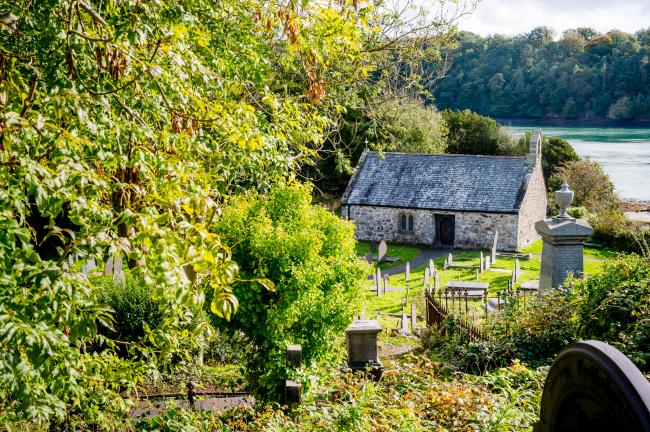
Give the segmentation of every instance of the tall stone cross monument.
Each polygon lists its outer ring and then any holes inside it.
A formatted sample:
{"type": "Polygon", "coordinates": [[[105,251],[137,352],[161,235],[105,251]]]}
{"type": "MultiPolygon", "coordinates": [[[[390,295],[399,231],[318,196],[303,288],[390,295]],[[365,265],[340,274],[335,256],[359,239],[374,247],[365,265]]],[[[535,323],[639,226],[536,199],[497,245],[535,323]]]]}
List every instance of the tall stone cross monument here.
{"type": "Polygon", "coordinates": [[[554,217],[539,221],[535,225],[536,230],[543,240],[543,245],[539,286],[540,290],[555,288],[561,285],[569,275],[581,277],[583,273],[583,248],[585,240],[593,233],[593,229],[586,220],[573,218],[568,215],[567,210],[572,202],[574,195],[565,180],[560,190],[556,191],[555,195],[561,209],[560,214],[554,217]]]}

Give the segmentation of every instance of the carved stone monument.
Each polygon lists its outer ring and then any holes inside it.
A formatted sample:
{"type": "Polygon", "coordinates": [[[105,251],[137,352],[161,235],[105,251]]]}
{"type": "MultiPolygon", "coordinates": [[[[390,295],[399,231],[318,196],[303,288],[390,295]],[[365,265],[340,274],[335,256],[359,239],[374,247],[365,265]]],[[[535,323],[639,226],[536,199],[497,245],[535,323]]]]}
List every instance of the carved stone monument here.
{"type": "Polygon", "coordinates": [[[570,274],[576,277],[583,277],[583,248],[585,240],[593,233],[593,229],[586,220],[573,218],[568,215],[567,210],[573,200],[573,192],[569,189],[568,184],[564,182],[561,189],[555,193],[557,201],[560,205],[561,210],[558,216],[539,221],[535,224],[535,228],[543,240],[539,289],[547,289],[556,288],[561,285],[570,274]]]}
{"type": "Polygon", "coordinates": [[[355,320],[346,331],[346,340],[348,355],[348,367],[354,371],[361,370],[365,370],[370,366],[373,376],[378,380],[381,376],[384,368],[378,358],[377,351],[377,334],[383,330],[376,320],[355,320]]]}
{"type": "Polygon", "coordinates": [[[550,368],[544,387],[541,402],[540,420],[534,427],[534,432],[570,432],[587,431],[594,432],[617,431],[650,431],[650,383],[629,359],[617,349],[600,341],[583,341],[568,345],[560,352],[550,368]]]}

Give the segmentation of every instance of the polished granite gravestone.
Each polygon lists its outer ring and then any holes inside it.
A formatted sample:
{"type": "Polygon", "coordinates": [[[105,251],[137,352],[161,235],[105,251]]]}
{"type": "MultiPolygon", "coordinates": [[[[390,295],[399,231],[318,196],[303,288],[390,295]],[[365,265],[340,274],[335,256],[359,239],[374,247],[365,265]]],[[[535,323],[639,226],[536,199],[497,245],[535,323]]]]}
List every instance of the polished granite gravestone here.
{"type": "Polygon", "coordinates": [[[543,389],[539,422],[534,427],[534,432],[627,432],[650,431],[650,383],[629,359],[615,348],[600,341],[582,341],[569,345],[560,351],[550,369],[543,389]]]}

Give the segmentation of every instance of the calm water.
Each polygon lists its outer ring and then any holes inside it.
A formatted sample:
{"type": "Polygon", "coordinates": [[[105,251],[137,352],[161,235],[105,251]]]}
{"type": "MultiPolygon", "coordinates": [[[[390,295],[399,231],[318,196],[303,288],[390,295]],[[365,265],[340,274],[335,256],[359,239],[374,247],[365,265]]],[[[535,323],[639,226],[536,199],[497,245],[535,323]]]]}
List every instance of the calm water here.
{"type": "MultiPolygon", "coordinates": [[[[581,157],[588,156],[602,164],[614,183],[620,197],[642,200],[650,200],[650,128],[603,128],[581,127],[559,127],[545,126],[541,128],[544,134],[551,136],[558,136],[570,142],[576,151],[581,157]]],[[[514,126],[505,128],[518,135],[539,126],[514,126]]]]}

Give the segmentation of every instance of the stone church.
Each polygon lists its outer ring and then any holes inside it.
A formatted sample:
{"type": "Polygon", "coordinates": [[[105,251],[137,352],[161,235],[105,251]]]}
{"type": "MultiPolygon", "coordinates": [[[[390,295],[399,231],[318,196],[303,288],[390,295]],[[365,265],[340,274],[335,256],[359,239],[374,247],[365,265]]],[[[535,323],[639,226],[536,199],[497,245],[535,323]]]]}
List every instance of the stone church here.
{"type": "Polygon", "coordinates": [[[447,155],[364,152],[342,198],[342,217],[356,222],[356,239],[370,241],[385,241],[406,244],[417,244],[463,248],[491,248],[495,231],[499,232],[498,245],[499,250],[517,250],[539,238],[533,225],[546,217],[547,198],[541,166],[542,135],[540,130],[535,130],[531,137],[528,154],[523,157],[468,155],[447,155]]]}

